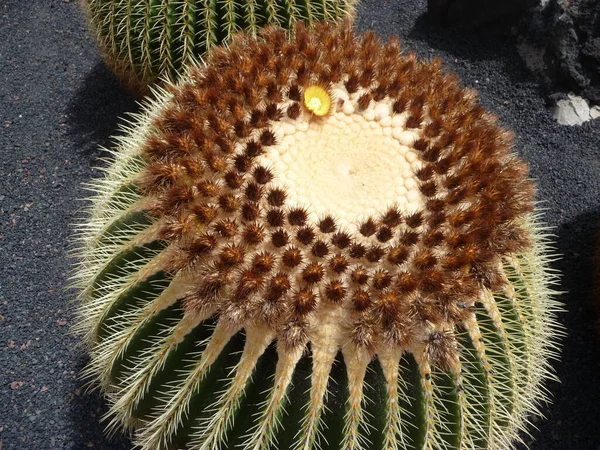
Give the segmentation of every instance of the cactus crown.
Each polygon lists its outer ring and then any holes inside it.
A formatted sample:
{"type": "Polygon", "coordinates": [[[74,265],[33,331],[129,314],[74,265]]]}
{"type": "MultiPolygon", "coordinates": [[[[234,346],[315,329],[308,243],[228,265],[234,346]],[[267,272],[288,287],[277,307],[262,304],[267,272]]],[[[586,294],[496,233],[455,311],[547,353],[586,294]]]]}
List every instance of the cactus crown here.
{"type": "Polygon", "coordinates": [[[98,192],[83,230],[83,263],[75,277],[82,288],[79,328],[87,334],[93,360],[86,373],[102,385],[111,400],[111,424],[136,429],[136,442],[143,448],[217,448],[448,449],[509,448],[544,394],[541,383],[547,376],[557,333],[546,243],[532,216],[534,189],[524,163],[511,153],[511,138],[452,76],[441,72],[439,62],[420,63],[413,54],[401,55],[397,40],[381,43],[372,32],[357,37],[350,27],[320,24],[311,32],[299,24],[291,34],[277,28],[266,28],[257,40],[240,34],[225,48],[213,50],[205,67],[192,68],[183,82],[158,95],[116,150],[117,159],[93,188],[98,192]]]}
{"type": "Polygon", "coordinates": [[[354,16],[355,0],[266,0],[262,1],[250,0],[181,0],[177,1],[161,0],[86,0],[85,4],[90,24],[107,63],[124,84],[136,93],[146,93],[150,85],[159,77],[175,79],[190,62],[204,58],[207,52],[217,45],[228,42],[236,32],[245,31],[255,36],[260,29],[268,25],[277,25],[287,29],[300,20],[309,24],[324,20],[335,21],[354,16]]]}

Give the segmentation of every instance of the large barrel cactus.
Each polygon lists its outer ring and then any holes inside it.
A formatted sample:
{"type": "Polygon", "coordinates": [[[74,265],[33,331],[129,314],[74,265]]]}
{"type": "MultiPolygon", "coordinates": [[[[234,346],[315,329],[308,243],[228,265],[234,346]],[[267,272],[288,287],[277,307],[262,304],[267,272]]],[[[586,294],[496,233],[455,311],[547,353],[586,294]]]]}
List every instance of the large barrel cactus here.
{"type": "Polygon", "coordinates": [[[535,218],[532,183],[525,164],[511,151],[511,136],[477,103],[474,92],[461,88],[454,76],[443,72],[438,61],[421,63],[413,54],[401,54],[398,41],[380,42],[371,32],[357,37],[349,25],[320,24],[310,31],[300,24],[290,32],[266,27],[257,39],[240,33],[226,48],[213,51],[205,66],[192,68],[180,83],[158,93],[114,150],[114,161],[92,188],[95,192],[80,236],[82,260],[75,278],[82,289],[78,326],[88,341],[92,358],[86,372],[110,399],[109,426],[131,430],[136,444],[142,449],[273,449],[392,450],[510,449],[546,394],[542,382],[551,375],[549,362],[556,354],[557,325],[547,242],[535,218]]]}
{"type": "Polygon", "coordinates": [[[119,78],[135,93],[146,93],[149,86],[159,77],[175,79],[190,62],[205,57],[206,53],[216,45],[228,42],[233,34],[243,30],[255,36],[263,26],[276,25],[287,28],[300,21],[310,24],[323,20],[337,21],[354,16],[355,0],[84,0],[90,24],[106,62],[119,78]]]}

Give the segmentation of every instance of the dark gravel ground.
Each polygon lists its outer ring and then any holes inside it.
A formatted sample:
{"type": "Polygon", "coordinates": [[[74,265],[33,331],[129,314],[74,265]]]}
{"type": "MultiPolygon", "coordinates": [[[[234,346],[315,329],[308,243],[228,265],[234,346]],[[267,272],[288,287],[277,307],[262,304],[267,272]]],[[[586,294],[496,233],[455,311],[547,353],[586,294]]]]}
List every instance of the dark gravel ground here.
{"type": "MultiPolygon", "coordinates": [[[[105,408],[97,393],[84,393],[76,376],[87,360],[76,346],[78,338],[67,334],[72,322],[71,295],[64,292],[70,264],[68,257],[70,227],[86,195],[82,183],[99,174],[95,167],[104,153],[97,146],[108,145],[122,114],[136,109],[135,101],[120,87],[101,62],[76,0],[4,0],[0,1],[0,247],[0,450],[52,449],[131,449],[126,438],[105,438],[99,419],[105,408]]],[[[501,117],[501,121],[516,132],[518,152],[530,163],[533,176],[539,180],[539,197],[546,212],[546,222],[555,229],[558,251],[564,257],[555,265],[563,273],[562,288],[568,312],[560,317],[569,332],[557,371],[562,383],[549,384],[554,403],[545,412],[547,420],[538,419],[527,440],[531,449],[600,449],[600,376],[599,342],[591,294],[593,244],[600,212],[600,120],[574,129],[557,125],[546,111],[538,85],[526,72],[510,42],[460,34],[429,27],[423,17],[426,0],[363,0],[358,17],[359,29],[373,28],[382,35],[398,34],[423,57],[439,56],[467,85],[479,89],[482,103],[501,117]]]]}

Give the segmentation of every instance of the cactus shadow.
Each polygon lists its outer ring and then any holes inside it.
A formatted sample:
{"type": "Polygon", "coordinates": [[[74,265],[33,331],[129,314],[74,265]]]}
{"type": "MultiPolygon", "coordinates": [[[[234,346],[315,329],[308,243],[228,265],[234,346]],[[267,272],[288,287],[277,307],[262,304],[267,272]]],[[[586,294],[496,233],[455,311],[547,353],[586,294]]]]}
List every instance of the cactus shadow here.
{"type": "Polygon", "coordinates": [[[135,97],[121,85],[119,81],[103,62],[98,62],[85,78],[84,82],[69,103],[67,111],[69,122],[67,133],[74,141],[81,154],[92,158],[102,155],[103,152],[100,147],[109,147],[113,141],[111,137],[119,134],[118,125],[124,123],[127,113],[134,113],[139,111],[140,107],[135,97]]]}
{"type": "Polygon", "coordinates": [[[426,43],[428,47],[445,53],[457,59],[456,63],[460,65],[465,61],[469,63],[483,63],[493,61],[497,61],[513,83],[530,82],[535,81],[535,76],[530,73],[517,50],[515,37],[496,33],[490,30],[485,31],[455,28],[438,24],[429,19],[426,12],[417,18],[408,34],[409,39],[426,43]]]}
{"type": "MultiPolygon", "coordinates": [[[[102,397],[99,391],[86,391],[84,381],[78,379],[75,388],[75,394],[72,399],[70,405],[70,417],[72,433],[73,449],[80,449],[92,448],[95,450],[132,450],[133,446],[127,438],[118,432],[114,436],[109,436],[105,430],[106,423],[100,421],[108,410],[108,406],[102,397]]],[[[81,371],[89,361],[88,357],[82,354],[78,356],[74,362],[77,372],[81,374],[81,371]]]]}
{"type": "Polygon", "coordinates": [[[596,420],[600,398],[600,391],[597,386],[600,381],[600,329],[598,321],[598,298],[594,285],[594,256],[598,243],[598,234],[600,222],[600,206],[597,210],[580,215],[573,220],[558,227],[558,234],[556,242],[557,250],[562,257],[552,265],[561,273],[560,290],[565,291],[561,299],[565,306],[565,313],[560,314],[560,321],[564,325],[567,335],[562,341],[561,360],[555,364],[556,373],[561,383],[550,383],[551,404],[544,407],[542,412],[546,420],[533,420],[538,430],[533,431],[533,439],[526,435],[524,438],[530,450],[553,449],[600,449],[600,429],[596,420]]]}

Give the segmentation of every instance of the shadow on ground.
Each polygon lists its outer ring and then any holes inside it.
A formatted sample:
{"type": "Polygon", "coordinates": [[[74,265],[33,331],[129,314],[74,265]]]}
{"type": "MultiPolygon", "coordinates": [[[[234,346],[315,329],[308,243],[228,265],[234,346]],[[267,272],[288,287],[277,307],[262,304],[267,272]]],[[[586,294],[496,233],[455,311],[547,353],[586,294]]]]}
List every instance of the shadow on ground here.
{"type": "MultiPolygon", "coordinates": [[[[109,436],[105,429],[107,423],[101,420],[108,410],[107,404],[98,390],[90,391],[86,391],[85,382],[81,380],[78,380],[70,407],[71,407],[70,413],[72,425],[74,449],[81,449],[92,448],[95,450],[132,450],[132,445],[127,437],[122,435],[121,430],[117,430],[113,436],[109,436]]],[[[77,373],[81,372],[90,359],[81,354],[75,362],[77,373]]]]}
{"type": "Polygon", "coordinates": [[[525,437],[525,441],[530,449],[593,450],[600,449],[600,429],[596,420],[600,396],[598,385],[600,381],[600,337],[598,333],[598,320],[597,309],[594,304],[593,285],[594,274],[593,263],[600,213],[600,209],[578,216],[574,220],[559,227],[556,243],[558,252],[562,257],[553,265],[561,274],[560,290],[566,291],[561,300],[565,303],[566,312],[560,315],[560,321],[565,327],[567,335],[562,342],[561,360],[555,364],[560,383],[549,383],[553,402],[542,410],[547,419],[533,420],[539,430],[531,430],[534,438],[525,437]]]}
{"type": "MultiPolygon", "coordinates": [[[[513,83],[518,83],[535,81],[535,77],[528,70],[517,51],[514,38],[510,36],[500,36],[473,31],[454,29],[450,27],[444,27],[429,21],[426,14],[422,14],[416,20],[413,27],[408,34],[408,38],[426,43],[429,48],[441,51],[456,58],[455,63],[460,67],[468,67],[473,63],[484,63],[488,61],[500,61],[503,69],[513,83]]],[[[540,88],[540,95],[544,94],[540,88]]]]}
{"type": "MultiPolygon", "coordinates": [[[[68,134],[76,145],[81,155],[89,159],[91,165],[96,165],[99,157],[108,156],[101,147],[111,148],[114,141],[112,136],[121,134],[117,128],[127,120],[127,114],[138,112],[140,108],[136,98],[123,88],[113,73],[100,61],[86,77],[82,85],[68,105],[69,126],[68,134]]],[[[109,437],[105,430],[106,422],[100,421],[109,408],[98,390],[86,392],[84,381],[78,381],[70,407],[70,416],[73,426],[73,435],[74,449],[93,448],[97,450],[130,450],[132,446],[129,440],[118,431],[114,435],[109,437]]],[[[81,353],[76,361],[76,369],[79,374],[89,360],[81,353]]]]}
{"type": "MultiPolygon", "coordinates": [[[[119,82],[105,65],[99,62],[87,76],[82,86],[71,100],[68,106],[69,123],[68,134],[76,145],[81,155],[89,159],[91,165],[96,165],[99,157],[107,156],[107,152],[100,147],[111,147],[114,141],[112,136],[121,134],[117,128],[127,120],[127,114],[138,112],[140,108],[136,98],[121,86],[119,82]]],[[[106,423],[101,420],[109,408],[98,390],[86,391],[86,382],[79,380],[74,388],[75,394],[70,403],[70,418],[72,423],[74,450],[92,448],[96,450],[132,450],[132,445],[127,437],[123,436],[119,429],[112,437],[105,431],[106,423]]],[[[77,374],[81,372],[90,359],[86,356],[80,353],[75,361],[77,374]]]]}
{"type": "Polygon", "coordinates": [[[123,87],[112,73],[103,63],[99,62],[86,77],[82,86],[68,105],[69,126],[68,133],[84,155],[94,156],[99,152],[99,147],[109,147],[112,143],[111,136],[118,135],[118,125],[123,124],[127,118],[127,114],[138,112],[140,108],[136,98],[123,87]]]}

